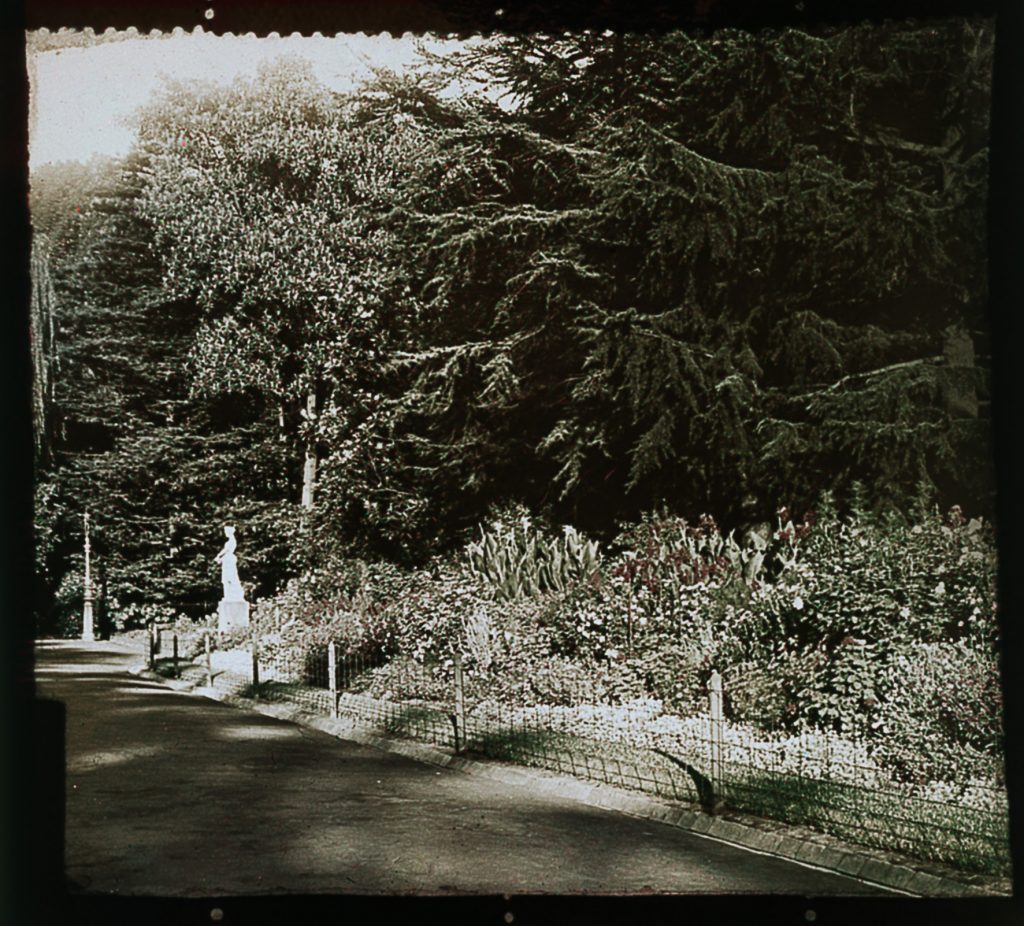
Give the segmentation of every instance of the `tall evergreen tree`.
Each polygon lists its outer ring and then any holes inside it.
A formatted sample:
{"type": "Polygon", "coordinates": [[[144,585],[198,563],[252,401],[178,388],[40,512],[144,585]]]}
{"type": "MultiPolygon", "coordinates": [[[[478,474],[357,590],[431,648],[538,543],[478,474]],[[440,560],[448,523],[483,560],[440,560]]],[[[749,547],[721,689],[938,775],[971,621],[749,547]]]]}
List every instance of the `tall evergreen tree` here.
{"type": "Polygon", "coordinates": [[[970,397],[984,386],[985,366],[964,340],[985,323],[984,211],[991,24],[963,20],[805,32],[718,32],[710,37],[605,35],[503,37],[481,45],[463,57],[461,74],[510,86],[515,106],[428,104],[411,92],[392,98],[437,141],[410,185],[406,256],[427,306],[421,347],[405,360],[418,371],[403,407],[403,436],[426,488],[457,522],[507,492],[589,527],[663,503],[689,514],[712,509],[728,519],[762,516],[782,501],[809,504],[820,490],[867,480],[879,500],[904,502],[922,478],[944,490],[947,499],[985,510],[991,501],[985,420],[970,397]]]}

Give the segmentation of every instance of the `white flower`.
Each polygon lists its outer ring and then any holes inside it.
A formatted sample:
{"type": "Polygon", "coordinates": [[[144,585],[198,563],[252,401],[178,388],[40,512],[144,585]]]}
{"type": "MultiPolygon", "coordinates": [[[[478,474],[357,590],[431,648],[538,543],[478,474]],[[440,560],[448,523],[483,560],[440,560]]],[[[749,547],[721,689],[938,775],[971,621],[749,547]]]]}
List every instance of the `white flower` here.
{"type": "Polygon", "coordinates": [[[798,596],[793,600],[793,607],[797,610],[803,610],[804,604],[802,597],[798,596]]]}
{"type": "Polygon", "coordinates": [[[904,619],[910,617],[910,611],[908,607],[904,606],[899,610],[899,616],[904,619]]]}

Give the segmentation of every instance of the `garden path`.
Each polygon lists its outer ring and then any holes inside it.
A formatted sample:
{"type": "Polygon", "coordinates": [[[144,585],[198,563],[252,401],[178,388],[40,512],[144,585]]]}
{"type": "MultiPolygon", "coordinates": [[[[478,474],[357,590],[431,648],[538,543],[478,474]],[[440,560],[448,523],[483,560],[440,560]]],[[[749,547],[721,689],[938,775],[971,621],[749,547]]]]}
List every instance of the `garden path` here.
{"type": "Polygon", "coordinates": [[[66,704],[66,873],[73,883],[90,892],[184,896],[279,893],[732,893],[845,895],[881,892],[853,879],[706,839],[672,826],[646,821],[452,770],[443,770],[263,715],[244,711],[131,676],[141,657],[109,643],[41,642],[36,649],[39,693],[66,704]]]}

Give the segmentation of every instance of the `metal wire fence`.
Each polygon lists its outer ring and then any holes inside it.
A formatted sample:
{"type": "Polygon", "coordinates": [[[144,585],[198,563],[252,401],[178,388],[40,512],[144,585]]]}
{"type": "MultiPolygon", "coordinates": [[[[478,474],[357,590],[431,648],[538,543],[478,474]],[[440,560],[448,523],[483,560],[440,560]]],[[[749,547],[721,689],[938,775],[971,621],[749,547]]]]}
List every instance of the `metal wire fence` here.
{"type": "Polygon", "coordinates": [[[209,684],[258,698],[289,701],[326,716],[345,717],[370,730],[545,769],[675,800],[697,803],[710,812],[727,808],[820,830],[853,842],[994,874],[1010,873],[1007,800],[1000,758],[950,744],[926,744],[931,755],[946,750],[944,767],[955,771],[936,781],[905,780],[921,754],[888,741],[826,732],[774,733],[731,721],[724,715],[722,677],[712,673],[704,708],[686,716],[675,715],[655,698],[618,699],[576,667],[545,667],[543,685],[513,684],[501,673],[475,664],[464,669],[461,658],[435,662],[370,655],[317,636],[315,631],[300,628],[289,632],[265,626],[247,639],[206,644],[195,660],[209,684]]]}

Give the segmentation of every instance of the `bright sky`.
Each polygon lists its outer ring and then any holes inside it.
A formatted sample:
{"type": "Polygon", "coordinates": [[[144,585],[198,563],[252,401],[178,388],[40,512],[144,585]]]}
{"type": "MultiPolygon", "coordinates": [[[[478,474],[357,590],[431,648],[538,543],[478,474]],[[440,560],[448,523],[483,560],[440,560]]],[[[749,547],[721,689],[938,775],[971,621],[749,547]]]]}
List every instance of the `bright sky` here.
{"type": "MultiPolygon", "coordinates": [[[[29,161],[31,169],[50,161],[87,160],[94,154],[122,156],[129,150],[134,135],[125,120],[160,87],[162,75],[184,80],[195,78],[228,83],[239,75],[254,76],[260,63],[285,55],[308,58],[316,75],[326,86],[339,91],[354,89],[370,72],[371,66],[401,71],[414,62],[416,38],[357,33],[341,37],[301,37],[264,38],[191,33],[163,38],[142,38],[103,43],[84,48],[65,48],[36,55],[33,77],[29,161]]],[[[433,52],[455,47],[461,43],[438,39],[427,40],[433,52]]]]}

